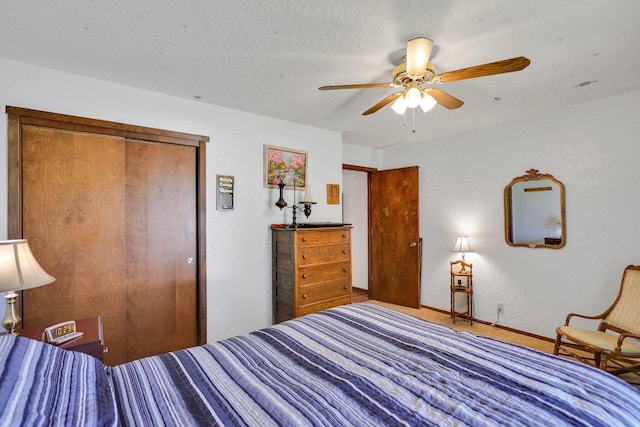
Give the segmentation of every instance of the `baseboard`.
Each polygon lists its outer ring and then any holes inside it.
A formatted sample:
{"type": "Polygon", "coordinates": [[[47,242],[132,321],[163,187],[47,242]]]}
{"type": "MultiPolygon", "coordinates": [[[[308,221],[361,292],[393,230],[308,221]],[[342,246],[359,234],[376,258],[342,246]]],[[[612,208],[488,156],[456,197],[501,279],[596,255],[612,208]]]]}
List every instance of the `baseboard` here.
{"type": "MultiPolygon", "coordinates": [[[[473,318],[473,321],[479,323],[491,326],[511,332],[537,339],[549,342],[555,342],[555,340],[551,338],[542,336],[528,332],[520,330],[497,324],[494,325],[493,323],[473,318]]],[[[449,314],[450,311],[428,306],[422,305],[420,307],[427,309],[435,311],[442,313],[449,314]]]]}

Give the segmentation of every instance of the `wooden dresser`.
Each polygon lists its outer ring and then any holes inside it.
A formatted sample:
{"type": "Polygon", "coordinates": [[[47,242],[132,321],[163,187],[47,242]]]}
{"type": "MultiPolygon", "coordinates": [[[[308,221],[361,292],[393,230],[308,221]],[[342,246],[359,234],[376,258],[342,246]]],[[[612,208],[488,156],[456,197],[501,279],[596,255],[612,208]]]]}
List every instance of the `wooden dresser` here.
{"type": "Polygon", "coordinates": [[[332,307],[351,303],[352,282],[351,265],[351,226],[314,228],[280,228],[272,225],[273,291],[273,322],[278,323],[286,320],[332,307]]]}

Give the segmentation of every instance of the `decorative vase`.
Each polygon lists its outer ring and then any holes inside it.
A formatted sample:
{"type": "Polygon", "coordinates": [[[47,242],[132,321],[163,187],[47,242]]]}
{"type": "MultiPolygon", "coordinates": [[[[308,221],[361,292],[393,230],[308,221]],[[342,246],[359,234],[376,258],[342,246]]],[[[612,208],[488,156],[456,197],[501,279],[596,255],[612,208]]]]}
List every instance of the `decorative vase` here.
{"type": "Polygon", "coordinates": [[[279,191],[279,200],[274,204],[281,209],[287,206],[287,202],[284,200],[283,196],[283,192],[285,185],[283,182],[279,182],[281,183],[278,183],[279,191]]]}

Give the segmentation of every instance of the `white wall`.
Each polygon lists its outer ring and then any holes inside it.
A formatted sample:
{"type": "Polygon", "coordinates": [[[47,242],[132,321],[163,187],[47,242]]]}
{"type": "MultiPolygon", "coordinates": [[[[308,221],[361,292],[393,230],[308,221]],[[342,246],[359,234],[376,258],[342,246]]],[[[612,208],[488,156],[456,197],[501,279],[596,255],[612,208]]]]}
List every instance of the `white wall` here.
{"type": "MultiPolygon", "coordinates": [[[[546,113],[508,123],[450,137],[390,148],[382,152],[382,169],[414,165],[420,166],[421,234],[424,240],[422,304],[449,310],[449,261],[458,258],[450,252],[457,235],[467,235],[473,252],[465,256],[474,266],[475,317],[484,320],[496,320],[496,302],[504,302],[504,316],[501,323],[510,327],[549,337],[555,337],[555,328],[563,323],[568,311],[598,315],[614,301],[624,267],[629,264],[640,264],[639,236],[640,184],[640,120],[636,119],[640,106],[640,90],[546,113]],[[504,239],[503,189],[514,177],[524,175],[530,167],[553,175],[565,184],[567,241],[565,248],[557,250],[507,246],[504,239]]],[[[345,164],[356,160],[345,157],[345,164]]]]}
{"type": "MultiPolygon", "coordinates": [[[[342,221],[341,205],[326,205],[326,183],[342,183],[342,149],[340,133],[308,127],[187,100],[0,59],[0,107],[3,113],[7,105],[209,136],[211,141],[207,147],[207,303],[208,313],[207,322],[208,342],[271,325],[271,242],[269,224],[291,222],[291,209],[279,210],[273,205],[277,199],[277,191],[263,188],[263,143],[308,151],[308,179],[316,200],[310,221],[342,221]],[[234,211],[217,211],[215,201],[215,174],[235,175],[234,211]]],[[[0,239],[6,239],[7,209],[7,154],[0,156],[0,239]]],[[[7,153],[6,119],[0,121],[0,152],[7,153]]],[[[291,204],[292,190],[286,190],[285,199],[291,204]]]]}
{"type": "Polygon", "coordinates": [[[378,168],[381,162],[381,150],[375,150],[365,147],[348,144],[343,144],[342,149],[344,163],[358,166],[374,168],[378,168]]]}

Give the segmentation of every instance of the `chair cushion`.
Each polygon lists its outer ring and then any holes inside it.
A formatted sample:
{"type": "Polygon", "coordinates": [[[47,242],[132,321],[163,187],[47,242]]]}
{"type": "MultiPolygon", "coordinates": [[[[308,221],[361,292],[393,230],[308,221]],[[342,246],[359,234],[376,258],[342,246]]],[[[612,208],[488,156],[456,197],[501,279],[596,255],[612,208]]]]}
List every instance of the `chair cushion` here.
{"type": "MultiPolygon", "coordinates": [[[[603,332],[578,328],[569,326],[562,326],[557,328],[557,332],[570,340],[588,344],[594,348],[611,352],[614,352],[617,344],[618,336],[603,332]]],[[[622,347],[621,352],[627,354],[640,353],[640,346],[636,345],[628,340],[625,340],[622,347]]]]}

